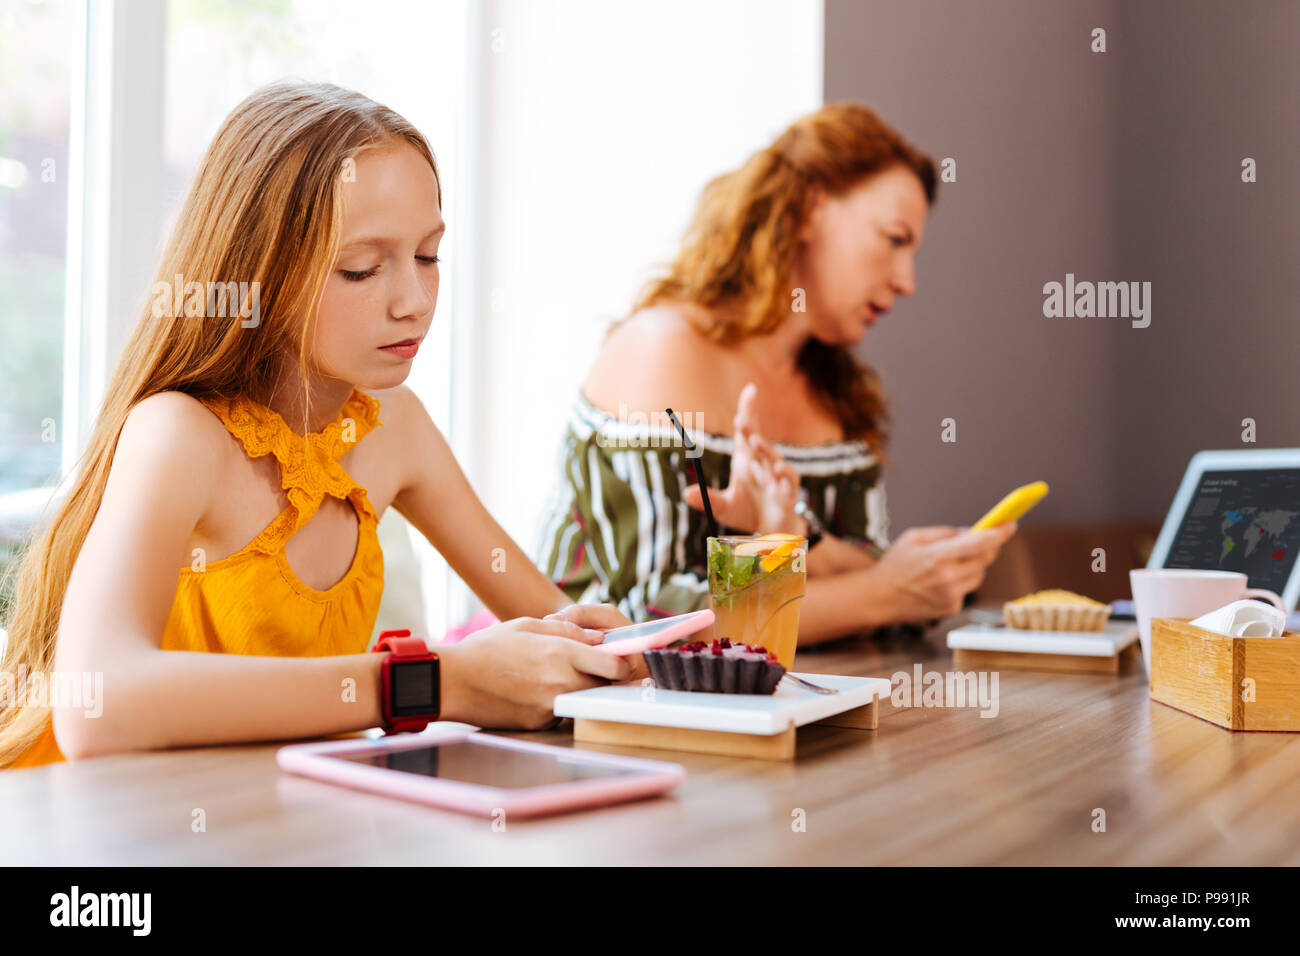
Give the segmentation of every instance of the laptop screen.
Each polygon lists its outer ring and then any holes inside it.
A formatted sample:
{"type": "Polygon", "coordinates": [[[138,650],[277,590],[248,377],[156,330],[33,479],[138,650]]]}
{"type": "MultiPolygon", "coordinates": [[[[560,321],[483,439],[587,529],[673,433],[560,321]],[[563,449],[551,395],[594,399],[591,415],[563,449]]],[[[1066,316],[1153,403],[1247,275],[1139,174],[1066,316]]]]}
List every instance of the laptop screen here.
{"type": "Polygon", "coordinates": [[[1250,586],[1282,593],[1292,573],[1300,547],[1300,468],[1265,468],[1204,471],[1201,476],[1162,567],[1212,569],[1247,573],[1250,586]]]}

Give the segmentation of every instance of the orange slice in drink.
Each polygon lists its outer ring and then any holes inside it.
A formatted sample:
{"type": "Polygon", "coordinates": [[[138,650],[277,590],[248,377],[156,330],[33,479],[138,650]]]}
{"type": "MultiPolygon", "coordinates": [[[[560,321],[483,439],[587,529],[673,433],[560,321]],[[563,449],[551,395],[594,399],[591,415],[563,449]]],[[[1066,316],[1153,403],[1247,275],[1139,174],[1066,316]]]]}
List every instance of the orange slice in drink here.
{"type": "Polygon", "coordinates": [[[735,548],[735,554],[739,556],[761,556],[760,565],[765,572],[770,572],[781,566],[792,553],[797,550],[802,536],[784,533],[768,533],[752,541],[744,542],[735,548]]]}
{"type": "Polygon", "coordinates": [[[770,572],[780,567],[791,554],[797,550],[800,540],[799,536],[787,536],[786,540],[760,560],[760,564],[765,572],[770,572]]]}

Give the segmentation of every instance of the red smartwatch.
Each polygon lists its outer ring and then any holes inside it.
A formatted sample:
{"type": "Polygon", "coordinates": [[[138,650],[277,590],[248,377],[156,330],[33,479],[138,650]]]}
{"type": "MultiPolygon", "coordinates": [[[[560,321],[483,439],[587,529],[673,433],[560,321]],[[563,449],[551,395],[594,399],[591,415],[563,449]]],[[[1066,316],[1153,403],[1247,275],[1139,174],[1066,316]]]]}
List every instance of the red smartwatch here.
{"type": "Polygon", "coordinates": [[[440,710],[440,662],[437,654],[430,651],[422,638],[412,637],[409,629],[382,631],[372,651],[387,653],[381,664],[381,701],[384,729],[389,734],[422,731],[430,721],[438,721],[440,710]]]}

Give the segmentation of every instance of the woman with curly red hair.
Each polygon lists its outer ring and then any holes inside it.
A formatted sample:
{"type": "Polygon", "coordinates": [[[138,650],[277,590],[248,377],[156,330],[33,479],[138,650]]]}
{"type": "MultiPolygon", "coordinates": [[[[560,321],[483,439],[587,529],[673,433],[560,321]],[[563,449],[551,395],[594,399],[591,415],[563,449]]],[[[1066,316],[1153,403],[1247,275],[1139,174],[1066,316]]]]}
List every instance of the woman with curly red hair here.
{"type": "Polygon", "coordinates": [[[862,104],[836,102],[800,119],[741,166],[709,182],[681,248],[666,274],[651,283],[631,315],[612,326],[573,407],[564,441],[562,475],[542,523],[538,563],[572,599],[615,602],[633,620],[707,606],[706,537],[699,488],[687,482],[683,450],[661,413],[668,406],[690,414],[705,475],[720,486],[709,495],[718,523],[733,532],[811,532],[807,593],[801,615],[801,645],[891,624],[932,619],[957,612],[1016,526],[976,532],[952,527],[914,527],[889,543],[883,477],[887,406],[877,374],[854,358],[850,349],[898,299],[915,291],[915,259],[938,183],[933,162],[862,104]]]}

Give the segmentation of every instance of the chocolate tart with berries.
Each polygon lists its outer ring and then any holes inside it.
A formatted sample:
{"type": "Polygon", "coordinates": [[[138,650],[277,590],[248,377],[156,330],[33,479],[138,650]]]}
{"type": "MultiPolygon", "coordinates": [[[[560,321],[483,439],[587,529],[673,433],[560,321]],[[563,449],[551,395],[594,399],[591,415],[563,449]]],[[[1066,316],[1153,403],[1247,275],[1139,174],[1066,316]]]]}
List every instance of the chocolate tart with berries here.
{"type": "Polygon", "coordinates": [[[697,641],[663,649],[647,651],[643,655],[656,686],[665,689],[719,693],[772,695],[786,671],[775,655],[764,648],[735,643],[724,638],[711,642],[697,641]]]}

